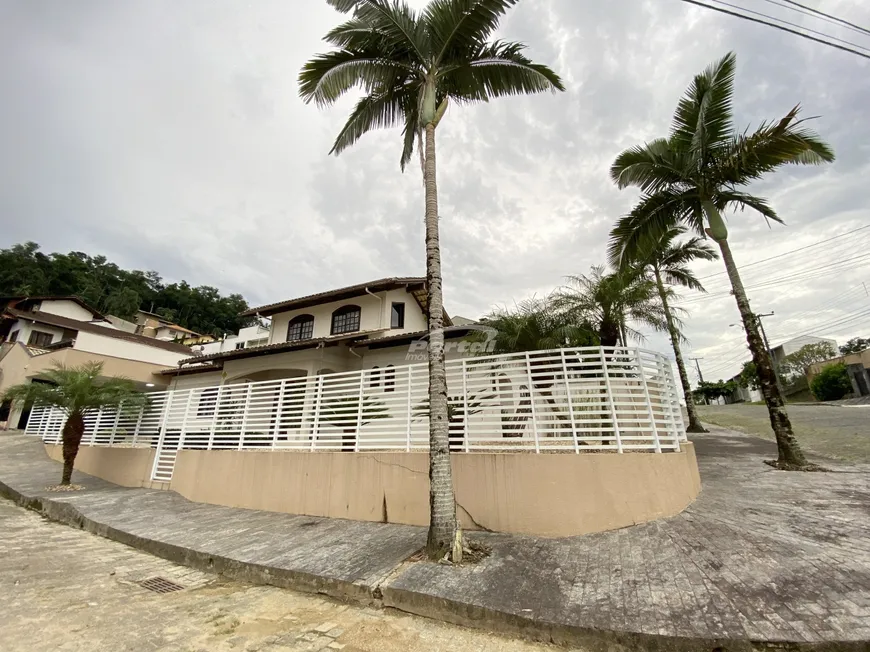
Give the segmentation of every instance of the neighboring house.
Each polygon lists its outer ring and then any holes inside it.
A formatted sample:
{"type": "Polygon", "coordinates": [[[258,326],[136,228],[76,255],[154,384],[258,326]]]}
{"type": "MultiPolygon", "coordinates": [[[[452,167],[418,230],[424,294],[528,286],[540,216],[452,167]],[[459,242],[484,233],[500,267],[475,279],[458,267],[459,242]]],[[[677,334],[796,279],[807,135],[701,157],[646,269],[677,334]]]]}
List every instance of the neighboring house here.
{"type": "Polygon", "coordinates": [[[258,324],[240,329],[239,334],[228,335],[220,340],[214,340],[210,342],[204,342],[199,346],[194,347],[194,351],[199,351],[206,355],[267,345],[269,341],[270,327],[258,324]]]}
{"type": "MultiPolygon", "coordinates": [[[[203,345],[204,351],[196,351],[197,355],[181,362],[178,369],[164,371],[164,375],[178,377],[171,387],[181,389],[251,381],[271,380],[364,369],[383,369],[386,378],[390,367],[425,361],[419,352],[426,349],[418,341],[427,335],[426,290],[425,278],[416,277],[388,278],[270,304],[246,311],[242,317],[271,317],[271,325],[267,333],[255,326],[242,330],[234,340],[228,338],[222,342],[219,351],[213,351],[214,345],[203,345]]],[[[471,329],[452,327],[444,335],[451,340],[465,336],[471,329]]],[[[457,352],[448,350],[447,358],[457,357],[457,352]]],[[[453,326],[445,313],[445,327],[453,326]]]]}
{"type": "Polygon", "coordinates": [[[174,323],[157,314],[140,310],[136,313],[137,333],[145,336],[167,341],[182,341],[185,343],[191,343],[199,340],[202,336],[198,333],[174,323]]]}
{"type": "MultiPolygon", "coordinates": [[[[162,389],[167,383],[167,377],[158,373],[190,356],[192,350],[180,344],[159,340],[120,330],[95,310],[76,297],[0,297],[0,392],[12,385],[36,380],[55,363],[77,365],[90,361],[102,361],[104,376],[109,377],[123,376],[132,379],[141,390],[162,389]]],[[[20,419],[18,411],[10,415],[8,406],[0,406],[0,420],[22,427],[26,423],[27,409],[20,419]]]]}
{"type": "Polygon", "coordinates": [[[841,363],[845,363],[853,388],[853,392],[855,396],[866,396],[870,395],[870,349],[861,352],[841,356],[812,365],[807,376],[808,381],[811,383],[814,377],[824,368],[831,365],[841,363]]]}
{"type": "Polygon", "coordinates": [[[800,350],[803,347],[810,344],[818,344],[825,343],[830,344],[835,352],[839,350],[836,340],[811,336],[801,336],[787,341],[771,349],[771,355],[775,366],[779,367],[785,357],[800,350]]]}

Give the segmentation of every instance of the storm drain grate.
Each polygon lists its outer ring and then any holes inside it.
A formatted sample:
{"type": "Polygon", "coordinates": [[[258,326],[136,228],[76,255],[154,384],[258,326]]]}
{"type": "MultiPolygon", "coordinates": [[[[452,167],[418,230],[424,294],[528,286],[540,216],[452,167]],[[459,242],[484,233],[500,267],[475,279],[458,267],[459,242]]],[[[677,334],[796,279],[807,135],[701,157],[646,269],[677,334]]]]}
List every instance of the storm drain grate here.
{"type": "Polygon", "coordinates": [[[161,577],[153,577],[141,581],[139,583],[142,587],[157,593],[164,594],[185,589],[180,585],[161,577]]]}

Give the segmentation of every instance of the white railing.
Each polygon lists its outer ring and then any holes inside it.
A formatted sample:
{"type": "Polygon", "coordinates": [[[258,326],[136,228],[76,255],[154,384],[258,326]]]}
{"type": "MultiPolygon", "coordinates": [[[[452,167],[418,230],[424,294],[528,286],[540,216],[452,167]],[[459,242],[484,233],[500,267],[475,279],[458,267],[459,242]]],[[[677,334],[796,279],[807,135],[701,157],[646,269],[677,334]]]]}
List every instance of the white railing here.
{"type": "MultiPolygon", "coordinates": [[[[152,478],[159,481],[170,481],[178,449],[255,449],[323,451],[423,450],[428,447],[428,371],[425,362],[404,366],[151,393],[148,407],[134,410],[106,410],[86,416],[84,445],[141,446],[157,448],[152,478]]],[[[447,362],[450,447],[455,452],[498,451],[520,452],[677,451],[685,437],[682,414],[670,363],[663,355],[637,348],[578,348],[469,358],[447,362]]],[[[59,443],[65,416],[60,410],[34,407],[26,431],[50,443],[59,443]]]]}

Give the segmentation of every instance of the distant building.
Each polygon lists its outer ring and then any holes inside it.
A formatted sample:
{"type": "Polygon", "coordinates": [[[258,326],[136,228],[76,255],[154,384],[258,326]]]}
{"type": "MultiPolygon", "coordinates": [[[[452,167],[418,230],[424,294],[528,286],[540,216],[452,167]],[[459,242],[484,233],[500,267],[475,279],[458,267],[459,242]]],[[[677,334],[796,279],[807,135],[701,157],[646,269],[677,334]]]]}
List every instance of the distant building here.
{"type": "Polygon", "coordinates": [[[833,348],[834,352],[838,352],[838,346],[836,340],[805,335],[786,341],[771,349],[771,354],[775,366],[779,367],[785,357],[799,350],[803,347],[810,344],[818,344],[825,343],[830,344],[833,348]]]}
{"type": "Polygon", "coordinates": [[[136,312],[137,333],[145,336],[167,341],[178,341],[183,342],[186,340],[195,341],[202,337],[200,334],[172,322],[157,314],[140,310],[136,312]]]}

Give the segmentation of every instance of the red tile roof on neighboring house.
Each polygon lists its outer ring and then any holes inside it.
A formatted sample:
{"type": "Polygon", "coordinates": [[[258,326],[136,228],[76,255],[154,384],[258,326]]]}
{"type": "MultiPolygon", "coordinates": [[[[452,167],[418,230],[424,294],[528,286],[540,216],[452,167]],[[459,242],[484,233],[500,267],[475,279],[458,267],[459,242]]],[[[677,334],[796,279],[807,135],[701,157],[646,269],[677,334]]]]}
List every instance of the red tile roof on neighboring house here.
{"type": "Polygon", "coordinates": [[[191,349],[187,346],[130,333],[120,330],[39,311],[23,311],[12,308],[7,308],[5,314],[14,319],[23,319],[71,330],[82,331],[166,350],[179,353],[190,353],[191,349]]]}
{"type": "Polygon", "coordinates": [[[296,298],[253,308],[241,313],[241,316],[270,316],[280,312],[310,307],[319,304],[347,299],[366,294],[366,290],[376,292],[405,287],[420,289],[425,286],[426,279],[422,277],[390,277],[355,285],[296,298]]]}

